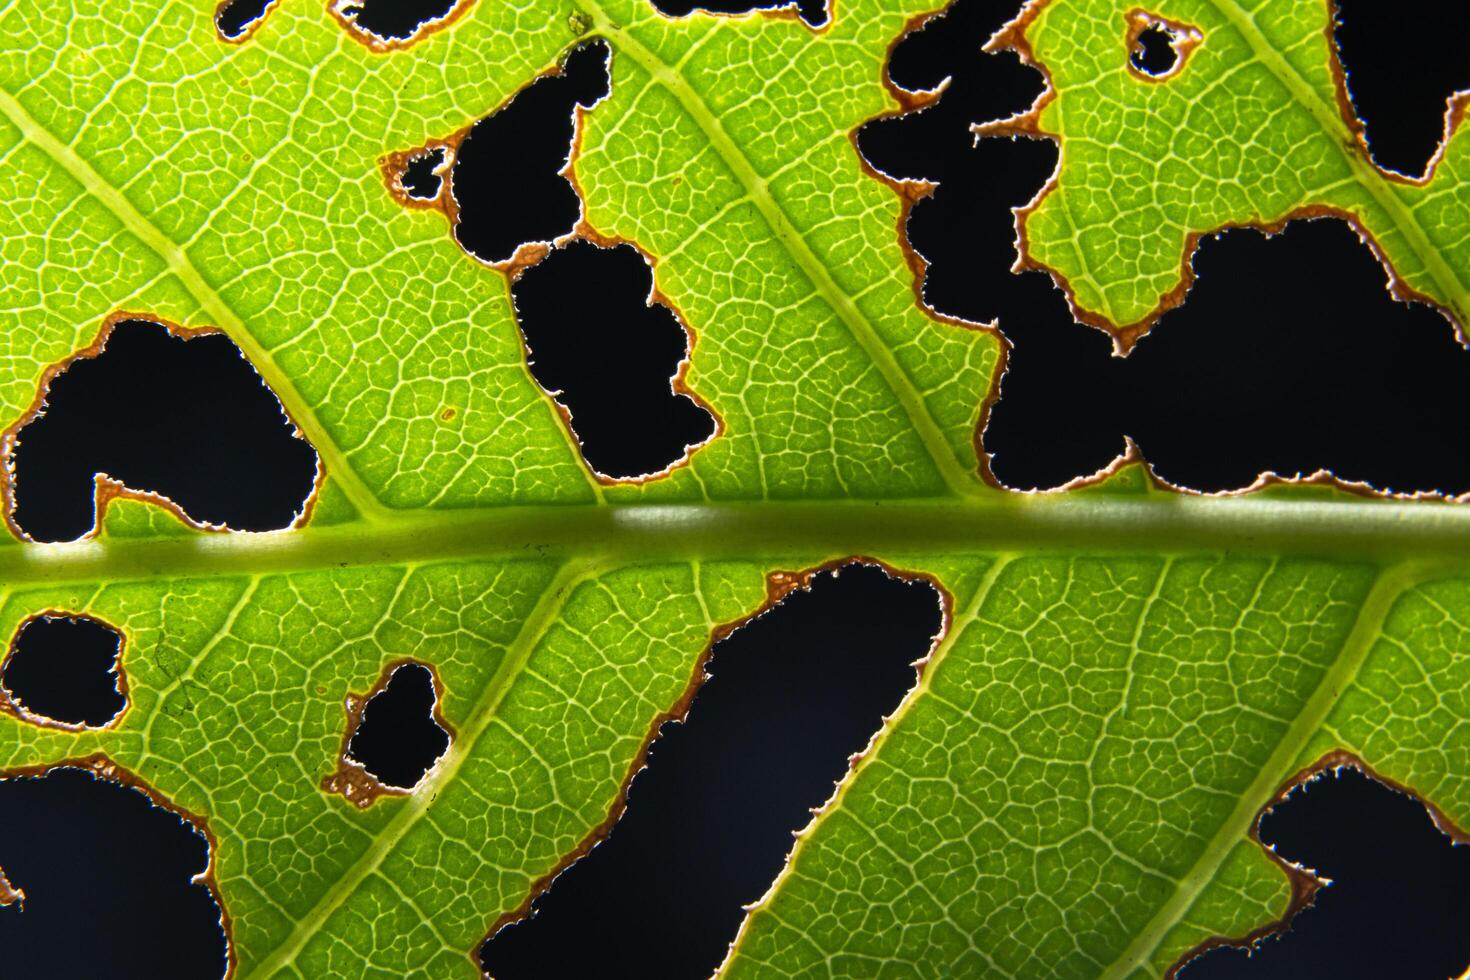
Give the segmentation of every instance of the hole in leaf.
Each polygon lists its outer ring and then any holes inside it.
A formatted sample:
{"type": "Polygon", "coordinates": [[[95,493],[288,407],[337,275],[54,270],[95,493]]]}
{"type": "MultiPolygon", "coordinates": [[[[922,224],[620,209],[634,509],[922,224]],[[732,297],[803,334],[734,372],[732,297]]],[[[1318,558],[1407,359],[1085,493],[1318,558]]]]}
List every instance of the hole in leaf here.
{"type": "Polygon", "coordinates": [[[270,7],[277,0],[224,0],[216,9],[215,21],[217,29],[223,38],[230,41],[238,41],[247,36],[264,17],[270,7]]]}
{"type": "Polygon", "coordinates": [[[442,183],[441,173],[446,161],[446,148],[441,146],[431,148],[420,154],[410,157],[403,169],[399,179],[405,193],[411,199],[422,201],[432,201],[438,198],[442,183]]]}
{"type": "Polygon", "coordinates": [[[344,25],[368,36],[371,41],[391,45],[412,40],[425,30],[445,21],[459,4],[468,0],[334,0],[333,11],[344,25]]]}
{"type": "Polygon", "coordinates": [[[523,243],[550,243],[572,232],[581,216],[581,202],[571,182],[562,174],[571,154],[576,107],[590,108],[609,94],[609,47],[601,40],[573,47],[560,70],[541,76],[500,109],[476,122],[460,145],[450,172],[450,187],[455,203],[454,233],[461,246],[481,260],[493,264],[509,261],[523,243]]]}
{"type": "Polygon", "coordinates": [[[407,791],[414,788],[449,746],[450,736],[435,718],[438,699],[433,676],[424,665],[409,662],[392,669],[385,686],[366,700],[359,722],[348,743],[345,757],[358,765],[385,787],[407,791]]]}
{"type": "Polygon", "coordinates": [[[915,683],[914,663],[925,655],[941,626],[940,602],[932,585],[893,578],[877,567],[853,565],[812,577],[810,590],[795,592],[714,645],[706,679],[697,692],[684,723],[666,723],[649,753],[646,767],[632,781],[626,810],[606,840],[568,868],[532,905],[531,917],[498,930],[481,948],[481,965],[496,980],[605,975],[614,963],[620,975],[667,978],[708,978],[720,962],[744,915],[742,905],[755,901],[769,888],[792,846],[792,836],[829,797],[850,763],[915,683]]]}
{"type": "Polygon", "coordinates": [[[619,479],[637,478],[666,470],[715,435],[715,418],[681,388],[682,367],[689,353],[689,337],[676,314],[661,302],[652,301],[653,271],[634,247],[625,244],[607,248],[578,240],[548,253],[541,261],[521,272],[512,285],[512,294],[533,377],[565,410],[588,464],[599,474],[619,479]]]}
{"type": "Polygon", "coordinates": [[[1376,165],[1409,177],[1423,175],[1446,137],[1450,96],[1470,89],[1470,3],[1421,5],[1408,12],[1402,5],[1374,0],[1336,0],[1333,30],[1352,107],[1365,127],[1364,136],[1376,165]]]}
{"type": "Polygon", "coordinates": [[[928,263],[921,291],[926,304],[942,313],[983,324],[999,313],[998,297],[1017,284],[1010,270],[1018,256],[1013,209],[1027,204],[1044,185],[1057,162],[1057,149],[1049,139],[975,139],[970,126],[1009,118],[1028,109],[1045,88],[1042,74],[1009,51],[985,53],[979,49],[1018,12],[1017,3],[994,0],[961,0],[904,37],[894,48],[887,69],[893,83],[911,92],[933,91],[945,85],[937,101],[913,112],[871,120],[858,131],[858,150],[871,165],[892,179],[935,182],[939,186],[912,206],[905,226],[910,245],[928,263]]]}
{"type": "Polygon", "coordinates": [[[1221,946],[1204,953],[1180,970],[1180,980],[1206,980],[1320,977],[1386,977],[1431,980],[1463,975],[1470,959],[1470,848],[1459,846],[1435,827],[1422,803],[1371,778],[1355,767],[1333,769],[1300,785],[1261,819],[1258,838],[1285,860],[1310,869],[1331,882],[1318,889],[1311,904],[1296,913],[1285,932],[1262,940],[1251,950],[1221,946]]]}
{"type": "Polygon", "coordinates": [[[0,674],[0,685],[13,708],[23,717],[70,726],[103,727],[113,721],[126,706],[125,684],[118,668],[123,639],[121,632],[90,616],[48,613],[26,620],[17,631],[0,674]]]}
{"type": "Polygon", "coordinates": [[[1160,80],[1176,75],[1182,70],[1184,62],[1203,39],[1199,30],[1186,24],[1170,21],[1136,9],[1129,14],[1127,35],[1128,65],[1136,76],[1150,80],[1160,80]]]}
{"type": "Polygon", "coordinates": [[[1152,76],[1166,76],[1174,67],[1178,59],[1178,54],[1175,48],[1176,39],[1173,33],[1161,25],[1156,23],[1150,24],[1138,33],[1129,56],[1129,63],[1141,73],[1152,76]]]}
{"type": "Polygon", "coordinates": [[[676,17],[686,16],[696,11],[737,15],[758,11],[777,12],[794,11],[801,20],[810,27],[820,27],[826,24],[830,18],[827,0],[786,0],[786,2],[762,3],[757,0],[650,0],[654,9],[667,16],[676,17]]]}
{"type": "Polygon", "coordinates": [[[280,403],[232,341],[219,332],[180,336],[153,322],[125,319],[104,332],[100,350],[91,347],[72,360],[46,384],[41,411],[17,430],[10,454],[13,522],[34,541],[75,540],[94,528],[98,474],[132,489],[161,495],[198,523],[263,532],[293,525],[313,491],[317,472],[317,455],[286,417],[280,403]]]}
{"type": "MultiPolygon", "coordinates": [[[[936,103],[906,114],[873,120],[859,130],[858,148],[875,167],[894,178],[937,181],[938,188],[912,205],[906,227],[911,246],[926,262],[921,296],[934,311],[978,323],[995,322],[1011,343],[1007,369],[982,438],[993,477],[1010,488],[1052,488],[1095,473],[1116,459],[1130,434],[1164,480],[1204,492],[1243,489],[1267,471],[1289,477],[1329,470],[1340,478],[1399,493],[1470,491],[1470,470],[1450,421],[1458,416],[1454,396],[1470,382],[1470,360],[1435,310],[1393,301],[1380,262],[1343,221],[1295,222],[1274,239],[1243,229],[1203,241],[1192,263],[1198,278],[1184,306],[1167,314],[1126,359],[1114,358],[1111,338],[1074,322],[1064,296],[1042,272],[1009,272],[1017,257],[1014,210],[1033,200],[1057,162],[1057,148],[1046,139],[971,138],[970,122],[990,122],[960,98],[966,84],[983,93],[985,111],[1010,112],[1038,91],[1032,70],[973,52],[985,30],[994,30],[1006,11],[962,2],[896,44],[888,69],[895,83],[932,90],[954,75],[936,103]],[[984,64],[986,84],[965,82],[961,73],[984,64]]],[[[1197,31],[1171,22],[1167,27],[1197,44],[1197,31]]]]}
{"type": "MultiPolygon", "coordinates": [[[[12,886],[24,892],[24,900],[0,908],[0,944],[6,977],[219,978],[227,972],[227,942],[220,909],[208,877],[210,842],[196,825],[152,801],[144,792],[75,768],[56,768],[43,774],[0,778],[0,865],[12,886]]],[[[117,771],[100,763],[97,768],[110,775],[117,771]]]]}
{"type": "MultiPolygon", "coordinates": [[[[945,86],[937,101],[912,112],[875,119],[860,127],[857,139],[860,152],[874,168],[897,180],[926,180],[940,183],[965,179],[974,167],[967,154],[974,142],[970,124],[1003,119],[1025,111],[1044,90],[1044,78],[1038,70],[1021,62],[1012,50],[985,54],[980,47],[1018,12],[1016,0],[959,0],[944,12],[925,21],[919,29],[909,32],[893,48],[887,68],[890,81],[901,89],[914,94],[932,92],[945,86]]],[[[1050,167],[1038,172],[1038,188],[1050,172],[1050,167]]]]}
{"type": "Polygon", "coordinates": [[[1013,347],[983,439],[996,478],[1014,488],[1050,487],[1091,473],[1131,435],[1159,477],[1175,485],[1208,492],[1245,488],[1265,472],[1290,477],[1327,470],[1340,479],[1398,493],[1470,491],[1470,464],[1459,425],[1464,392],[1470,389],[1470,352],[1459,345],[1436,310],[1391,299],[1382,265],[1344,220],[1295,221],[1274,238],[1243,228],[1202,240],[1192,260],[1196,280],[1183,306],[1166,313],[1126,358],[1113,357],[1109,338],[1073,324],[1062,299],[1033,273],[1031,285],[1004,296],[999,325],[1013,347]]]}

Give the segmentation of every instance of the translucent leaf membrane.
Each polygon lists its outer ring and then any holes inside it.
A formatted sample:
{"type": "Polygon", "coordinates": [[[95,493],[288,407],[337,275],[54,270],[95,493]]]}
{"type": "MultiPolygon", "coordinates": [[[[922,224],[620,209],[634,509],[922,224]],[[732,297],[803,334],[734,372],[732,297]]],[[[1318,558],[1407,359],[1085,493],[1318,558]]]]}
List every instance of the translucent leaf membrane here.
{"type": "MultiPolygon", "coordinates": [[[[983,482],[976,437],[1003,347],[994,332],[929,316],[914,292],[919,259],[904,249],[899,222],[924,188],[882,181],[854,149],[854,130],[901,103],[882,83],[887,50],[923,6],[854,0],[818,31],[790,16],[667,17],[642,0],[599,0],[569,8],[480,2],[396,45],[369,46],[313,4],[277,4],[241,44],[220,42],[209,4],[120,3],[103,16],[15,4],[0,23],[0,142],[6,153],[0,404],[10,427],[28,413],[46,369],[89,345],[110,316],[218,328],[235,343],[318,454],[326,476],[307,526],[274,535],[196,533],[148,498],[118,497],[94,541],[0,544],[0,637],[47,609],[96,616],[126,634],[130,707],[112,728],[74,733],[0,716],[0,754],[10,774],[100,754],[206,824],[237,978],[474,976],[478,944],[609,821],[656,724],[680,703],[712,641],[812,567],[860,554],[930,577],[951,597],[952,617],[917,686],[797,843],[792,859],[739,932],[725,975],[1029,975],[1155,976],[1213,937],[1247,937],[1290,909],[1290,883],[1250,836],[1257,814],[1302,770],[1346,750],[1462,827],[1470,807],[1465,725],[1470,518],[1453,506],[1351,501],[1297,487],[1228,501],[1164,494],[1131,468],[1084,492],[1019,499],[983,482]],[[653,262],[653,285],[694,334],[686,380],[722,421],[721,435],[667,476],[627,488],[601,485],[528,368],[505,274],[464,255],[434,208],[413,206],[386,172],[395,154],[433,148],[505,106],[594,37],[610,51],[610,92],[581,116],[568,170],[588,237],[632,244],[653,262]],[[346,699],[408,658],[434,671],[449,746],[414,788],[359,807],[321,787],[342,761],[346,699]]],[[[1319,204],[1354,216],[1410,289],[1453,311],[1463,257],[1462,135],[1421,187],[1383,177],[1338,127],[1325,9],[1309,3],[1233,20],[1231,5],[1179,0],[1166,13],[1204,38],[1176,73],[1159,82],[1130,75],[1125,4],[1045,3],[1009,40],[1041,61],[1057,91],[1035,123],[1061,140],[1059,181],[1025,221],[1028,255],[1065,275],[1083,317],[1135,324],[1177,287],[1192,233],[1319,204]]],[[[975,280],[1002,275],[989,247],[975,250],[975,280]]]]}

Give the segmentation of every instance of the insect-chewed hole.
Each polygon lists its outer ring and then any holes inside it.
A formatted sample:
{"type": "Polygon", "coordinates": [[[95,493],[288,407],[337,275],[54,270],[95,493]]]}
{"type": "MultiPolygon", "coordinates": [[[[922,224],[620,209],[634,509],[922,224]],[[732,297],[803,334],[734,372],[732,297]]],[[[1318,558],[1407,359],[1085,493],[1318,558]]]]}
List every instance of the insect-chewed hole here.
{"type": "Polygon", "coordinates": [[[1382,0],[1336,0],[1333,30],[1352,106],[1365,127],[1365,137],[1374,161],[1383,168],[1410,176],[1422,176],[1447,135],[1448,100],[1454,93],[1470,91],[1470,3],[1419,4],[1410,9],[1382,0]]]}
{"type": "Polygon", "coordinates": [[[279,401],[233,343],[221,333],[181,337],[150,321],[126,320],[112,328],[101,351],[76,358],[49,382],[41,411],[17,431],[11,457],[14,523],[33,540],[56,541],[78,538],[95,527],[96,476],[103,475],[133,490],[160,494],[178,505],[190,518],[203,524],[258,531],[286,528],[295,521],[313,491],[317,470],[317,455],[286,417],[279,401]]]}
{"type": "Polygon", "coordinates": [[[1439,978],[1464,975],[1470,956],[1470,848],[1456,845],[1435,827],[1422,803],[1350,767],[1323,774],[1301,785],[1262,818],[1258,838],[1283,858],[1331,881],[1318,890],[1310,905],[1295,914],[1287,931],[1259,942],[1251,951],[1229,946],[1212,949],[1186,965],[1179,973],[1180,980],[1206,980],[1323,977],[1439,978]]]}
{"type": "Polygon", "coordinates": [[[552,242],[573,232],[581,213],[581,203],[571,182],[562,173],[571,155],[576,107],[590,108],[609,94],[609,49],[606,42],[598,40],[574,47],[559,70],[541,76],[497,111],[477,121],[461,143],[450,171],[450,188],[454,201],[454,233],[461,246],[481,260],[491,264],[509,261],[523,244],[552,242]]]}
{"type": "Polygon", "coordinates": [[[355,28],[382,42],[405,41],[415,36],[425,27],[445,19],[462,0],[334,0],[334,10],[355,28]]]}
{"type": "Polygon", "coordinates": [[[1135,9],[1128,17],[1128,66],[1137,76],[1150,80],[1162,80],[1178,74],[1184,68],[1184,62],[1203,39],[1201,32],[1192,26],[1165,20],[1135,9]]]}
{"type": "Polygon", "coordinates": [[[761,11],[795,11],[802,21],[811,27],[821,27],[829,21],[830,16],[828,0],[776,0],[772,3],[759,0],[651,0],[653,7],[666,16],[682,17],[700,10],[713,13],[737,15],[761,11]]]}
{"type": "Polygon", "coordinates": [[[1146,75],[1157,77],[1169,74],[1176,66],[1179,56],[1176,46],[1179,39],[1176,33],[1160,23],[1151,23],[1138,32],[1129,55],[1129,62],[1131,66],[1146,75]]]}
{"type": "Polygon", "coordinates": [[[940,312],[983,324],[998,315],[999,299],[1018,285],[1010,270],[1017,257],[1014,208],[1022,206],[1036,196],[1056,166],[1058,150],[1049,139],[975,139],[971,125],[1007,119],[1026,110],[1044,90],[1044,76],[1009,51],[984,53],[977,50],[1018,11],[1014,0],[958,0],[945,12],[929,19],[895,45],[888,66],[889,78],[910,92],[933,91],[945,85],[937,100],[918,111],[874,119],[860,128],[856,141],[863,158],[891,179],[936,182],[939,187],[913,204],[905,227],[910,244],[927,262],[922,288],[924,301],[940,312]]]}
{"type": "Polygon", "coordinates": [[[58,768],[42,774],[0,778],[0,868],[12,887],[24,893],[23,899],[0,909],[0,953],[5,977],[137,977],[220,978],[227,972],[227,949],[220,906],[203,875],[209,867],[209,842],[197,827],[154,802],[143,792],[73,768],[58,768]]]}
{"type": "Polygon", "coordinates": [[[518,276],[512,288],[517,317],[526,345],[530,369],[537,382],[564,407],[588,464],[601,475],[622,479],[642,477],[668,468],[714,435],[716,422],[710,412],[672,384],[689,352],[689,338],[677,316],[663,304],[649,301],[653,272],[635,248],[626,244],[607,249],[582,240],[554,250],[518,276]]]}
{"type": "Polygon", "coordinates": [[[49,613],[29,619],[18,629],[0,672],[0,688],[14,710],[24,718],[70,726],[101,727],[113,721],[126,706],[126,693],[119,666],[123,637],[116,629],[90,616],[49,613]]]}
{"type": "Polygon", "coordinates": [[[441,146],[431,148],[422,153],[408,159],[398,179],[406,195],[411,199],[425,201],[432,201],[438,198],[442,183],[441,172],[446,160],[446,149],[441,146]]]}
{"type": "Polygon", "coordinates": [[[263,17],[274,0],[223,0],[216,9],[215,22],[220,35],[227,40],[238,40],[247,34],[263,17]]]}
{"type": "Polygon", "coordinates": [[[632,780],[627,809],[607,839],[562,873],[532,905],[531,917],[501,929],[480,948],[481,965],[495,979],[604,975],[614,963],[620,976],[704,979],[718,966],[742,919],[744,904],[755,901],[771,885],[792,845],[792,835],[831,794],[850,763],[915,683],[914,662],[925,655],[941,625],[940,603],[932,585],[891,577],[878,567],[850,566],[814,576],[809,591],[798,591],[714,645],[705,680],[682,724],[667,723],[650,751],[647,767],[632,780]]]}
{"type": "Polygon", "coordinates": [[[1013,488],[1053,487],[1093,472],[1131,436],[1158,476],[1177,486],[1212,492],[1245,488],[1266,472],[1289,478],[1326,470],[1338,478],[1391,492],[1470,493],[1470,461],[1457,420],[1470,382],[1470,357],[1440,315],[1429,307],[1398,302],[1387,293],[1384,267],[1344,220],[1295,221],[1274,238],[1243,228],[1202,240],[1192,261],[1196,279],[1184,305],[1165,314],[1126,358],[1113,357],[1109,338],[1074,324],[1061,296],[1040,274],[1031,274],[1033,295],[1009,293],[998,322],[1013,348],[983,439],[995,478],[1013,488]]]}
{"type": "Polygon", "coordinates": [[[349,740],[345,756],[360,765],[382,785],[395,789],[412,790],[449,746],[450,736],[434,717],[437,698],[432,675],[422,664],[406,663],[394,669],[385,687],[366,701],[358,727],[349,740]]]}

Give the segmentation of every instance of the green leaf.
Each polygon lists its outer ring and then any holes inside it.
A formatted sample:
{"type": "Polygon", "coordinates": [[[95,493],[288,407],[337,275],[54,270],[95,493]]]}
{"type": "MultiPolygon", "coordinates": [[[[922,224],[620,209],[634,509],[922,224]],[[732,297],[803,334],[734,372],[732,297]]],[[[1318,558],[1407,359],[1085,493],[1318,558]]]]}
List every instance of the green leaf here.
{"type": "MultiPolygon", "coordinates": [[[[863,554],[939,581],[953,615],[917,687],[800,840],[786,871],[744,925],[727,976],[1153,976],[1210,935],[1242,936],[1286,911],[1288,881],[1249,836],[1256,813],[1302,768],[1341,750],[1421,793],[1461,827],[1469,817],[1470,514],[1456,507],[1283,492],[1214,499],[1157,492],[1135,467],[1086,492],[1016,496],[981,481],[974,431],[1000,356],[992,333],[934,321],[920,310],[897,234],[901,200],[863,170],[848,134],[894,104],[881,82],[887,47],[929,0],[852,0],[818,33],[787,17],[661,17],[643,0],[483,3],[401,51],[372,52],[315,3],[286,0],[240,45],[217,39],[210,3],[136,0],[99,13],[16,3],[0,14],[0,196],[6,212],[0,414],[21,421],[47,367],[89,344],[117,310],[222,329],[238,344],[319,452],[328,478],[306,528],[270,534],[198,534],[147,501],[114,500],[98,537],[67,545],[0,543],[0,636],[45,608],[89,613],[123,629],[130,707],[113,729],[66,733],[0,715],[0,763],[29,768],[101,753],[208,823],[236,977],[472,977],[478,941],[607,819],[652,727],[686,692],[712,636],[763,606],[769,574],[863,554]],[[695,333],[688,384],[722,416],[723,433],[670,475],[641,485],[603,486],[527,370],[504,276],[465,257],[437,213],[401,208],[384,187],[378,159],[454,132],[503,103],[585,34],[612,47],[612,96],[585,115],[575,173],[593,230],[635,242],[656,260],[656,284],[695,333]],[[358,807],[320,788],[342,751],[346,699],[405,656],[434,666],[454,741],[416,791],[358,807]]],[[[1040,120],[1063,144],[1059,183],[1026,222],[1030,254],[1068,278],[1082,307],[1120,325],[1142,319],[1176,283],[1189,233],[1324,203],[1352,212],[1408,282],[1465,322],[1464,133],[1423,188],[1385,181],[1345,147],[1320,4],[1273,5],[1253,15],[1228,0],[1169,1],[1156,12],[1200,27],[1205,39],[1176,80],[1149,86],[1126,75],[1123,3],[1055,0],[1026,29],[1058,92],[1040,120]]]]}

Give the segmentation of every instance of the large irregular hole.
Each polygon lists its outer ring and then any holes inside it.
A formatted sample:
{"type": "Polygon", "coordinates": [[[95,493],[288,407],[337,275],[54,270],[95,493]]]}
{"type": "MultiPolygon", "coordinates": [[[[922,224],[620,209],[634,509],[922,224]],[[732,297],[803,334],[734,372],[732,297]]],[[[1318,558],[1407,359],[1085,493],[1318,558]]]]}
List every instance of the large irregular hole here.
{"type": "MultiPolygon", "coordinates": [[[[1016,0],[959,0],[903,37],[892,50],[887,69],[890,82],[913,95],[943,91],[920,110],[871,120],[859,129],[857,139],[862,156],[879,171],[896,180],[923,180],[938,183],[966,180],[976,168],[970,154],[974,141],[970,125],[1008,117],[1024,112],[1044,90],[1044,76],[1009,50],[986,54],[980,48],[1018,12],[1016,0]]],[[[1039,172],[1038,187],[1050,171],[1049,167],[1039,172]]]]}
{"type": "Polygon", "coordinates": [[[49,381],[40,413],[17,430],[10,454],[13,523],[35,541],[74,540],[95,526],[96,476],[103,475],[129,488],[165,496],[197,523],[261,532],[292,526],[314,490],[317,456],[283,412],[282,405],[229,338],[217,333],[183,337],[147,320],[125,320],[110,329],[99,352],[85,352],[49,381]]]}
{"type": "Polygon", "coordinates": [[[415,38],[422,32],[444,22],[459,5],[470,0],[333,0],[332,9],[345,25],[365,35],[374,46],[400,45],[415,38]]]}
{"type": "Polygon", "coordinates": [[[1333,29],[1352,107],[1365,127],[1365,138],[1375,164],[1407,176],[1423,176],[1447,134],[1448,99],[1455,93],[1470,90],[1470,3],[1419,4],[1411,8],[1381,0],[1336,0],[1333,29]]]}
{"type": "Polygon", "coordinates": [[[826,24],[830,18],[828,0],[787,0],[783,2],[763,3],[758,0],[650,0],[654,9],[667,16],[680,17],[688,15],[698,10],[714,13],[739,15],[759,11],[794,11],[803,22],[812,27],[820,27],[826,24]]]}
{"type": "Polygon", "coordinates": [[[829,798],[851,755],[861,750],[915,682],[914,662],[925,655],[941,626],[940,602],[932,585],[893,578],[877,567],[850,566],[813,577],[810,590],[797,592],[715,645],[704,681],[683,724],[667,723],[630,788],[627,809],[606,840],[556,878],[552,888],[534,901],[530,918],[501,929],[481,947],[481,965],[495,980],[606,975],[615,963],[617,975],[703,980],[718,966],[744,915],[743,908],[766,892],[792,847],[792,833],[810,820],[810,810],[829,798]]]}
{"type": "Polygon", "coordinates": [[[574,187],[564,174],[572,150],[576,107],[590,108],[609,94],[609,47],[599,40],[574,47],[559,70],[538,78],[503,107],[475,123],[459,147],[450,174],[455,236],[464,249],[491,265],[509,261],[523,244],[552,242],[571,233],[581,217],[581,203],[574,187]]]}
{"type": "Polygon", "coordinates": [[[971,125],[1007,118],[1025,111],[1044,90],[1044,77],[1009,50],[987,55],[979,49],[1018,12],[1015,0],[961,0],[904,37],[893,49],[887,72],[895,85],[914,93],[943,89],[937,100],[918,111],[873,120],[858,130],[858,150],[870,164],[893,180],[928,181],[939,186],[912,206],[905,226],[911,246],[928,264],[922,288],[925,303],[943,313],[982,324],[998,316],[998,298],[1016,284],[1010,269],[1018,257],[1012,208],[1026,205],[1044,184],[1057,162],[1057,150],[1050,140],[974,139],[971,125]]]}
{"type": "MultiPolygon", "coordinates": [[[[1015,11],[1014,3],[962,1],[896,44],[888,69],[893,82],[912,91],[934,91],[949,77],[936,102],[914,112],[874,120],[859,130],[858,149],[890,178],[938,182],[938,188],[912,206],[906,226],[911,246],[925,261],[922,299],[937,312],[977,323],[995,323],[1011,344],[1007,368],[982,438],[992,476],[1014,489],[1054,488],[1095,473],[1117,458],[1131,435],[1162,478],[1202,492],[1244,489],[1265,472],[1287,477],[1329,470],[1339,478],[1394,492],[1470,492],[1470,465],[1448,420],[1459,416],[1454,397],[1470,380],[1470,361],[1434,310],[1393,301],[1382,264],[1343,221],[1296,222],[1274,239],[1243,229],[1203,241],[1192,262],[1197,279],[1184,306],[1166,314],[1125,360],[1113,356],[1112,338],[1076,323],[1061,292],[1043,272],[1010,272],[1017,258],[1014,210],[1035,199],[1055,165],[1058,151],[1049,140],[972,136],[972,123],[991,131],[1040,92],[1040,77],[1024,65],[974,50],[1015,11]]],[[[1200,41],[1190,27],[1167,24],[1182,44],[1200,41]]]]}
{"type": "Polygon", "coordinates": [[[1261,819],[1258,838],[1284,859],[1331,880],[1317,891],[1311,904],[1295,914],[1285,932],[1262,941],[1253,950],[1217,946],[1180,970],[1181,980],[1207,980],[1324,977],[1392,977],[1401,980],[1436,980],[1465,974],[1470,957],[1470,848],[1458,846],[1435,826],[1421,803],[1349,767],[1333,771],[1304,783],[1261,819]]]}
{"type": "Polygon", "coordinates": [[[666,470],[715,434],[715,418],[678,385],[689,351],[689,336],[675,314],[662,303],[652,301],[652,270],[637,250],[628,244],[607,248],[578,240],[555,250],[516,277],[511,290],[531,369],[536,380],[563,407],[588,463],[598,474],[619,479],[637,478],[666,470]]]}
{"type": "Polygon", "coordinates": [[[449,735],[434,718],[437,696],[431,671],[419,664],[405,664],[394,670],[386,687],[366,701],[361,723],[349,741],[347,757],[358,763],[384,785],[407,790],[413,789],[449,746],[449,735]]]}
{"type": "Polygon", "coordinates": [[[1470,493],[1470,463],[1462,430],[1451,422],[1463,412],[1463,393],[1470,388],[1470,352],[1459,345],[1436,310],[1391,299],[1381,263],[1343,220],[1293,222],[1274,238],[1246,228],[1204,239],[1192,260],[1197,279],[1184,305],[1164,315],[1127,358],[1113,358],[1107,337],[1074,326],[1061,300],[1012,301],[999,322],[1013,349],[984,438],[994,475],[1005,485],[1020,488],[1050,487],[1095,471],[1103,453],[1120,451],[1124,435],[1131,435],[1160,478],[1202,492],[1248,487],[1264,472],[1290,477],[1327,470],[1340,479],[1392,492],[1470,493]]]}
{"type": "Polygon", "coordinates": [[[112,722],[126,706],[126,688],[118,666],[124,636],[110,625],[89,616],[48,613],[26,620],[18,629],[0,672],[0,686],[11,707],[24,718],[70,726],[103,727],[112,722]]]}
{"type": "Polygon", "coordinates": [[[263,18],[270,7],[275,0],[224,0],[216,8],[215,20],[216,26],[221,36],[227,41],[239,41],[246,37],[263,18]]]}
{"type": "Polygon", "coordinates": [[[46,773],[0,779],[0,866],[11,885],[24,893],[23,900],[0,908],[0,953],[5,977],[23,978],[220,978],[227,973],[227,945],[221,910],[207,878],[210,843],[195,825],[153,802],[145,793],[74,768],[59,768],[46,773]]]}

